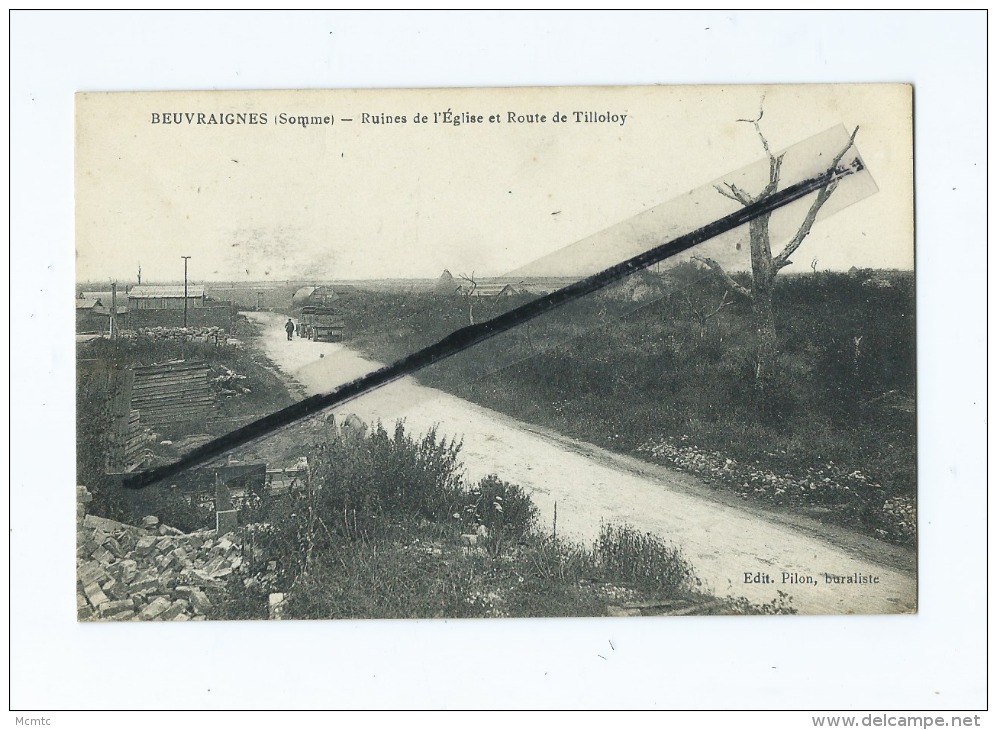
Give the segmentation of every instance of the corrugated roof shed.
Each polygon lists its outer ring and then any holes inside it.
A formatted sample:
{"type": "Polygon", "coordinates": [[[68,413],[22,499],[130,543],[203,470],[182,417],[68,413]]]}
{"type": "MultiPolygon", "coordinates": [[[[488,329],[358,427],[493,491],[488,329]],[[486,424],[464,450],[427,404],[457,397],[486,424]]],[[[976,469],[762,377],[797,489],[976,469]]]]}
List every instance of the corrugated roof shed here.
{"type": "MultiPolygon", "coordinates": [[[[184,298],[184,285],[141,285],[132,287],[128,292],[127,296],[129,299],[152,298],[184,298]]],[[[206,289],[203,285],[188,285],[187,290],[187,298],[202,298],[206,289]]]]}
{"type": "Polygon", "coordinates": [[[87,309],[91,309],[100,304],[101,304],[101,300],[96,298],[86,297],[75,299],[75,308],[78,310],[87,309]]]}
{"type": "Polygon", "coordinates": [[[491,297],[507,295],[512,295],[516,293],[515,289],[511,285],[503,283],[479,283],[473,287],[469,284],[464,283],[460,285],[459,291],[463,294],[470,291],[473,297],[491,297]]]}
{"type": "Polygon", "coordinates": [[[313,286],[306,286],[298,289],[292,297],[292,303],[298,305],[306,304],[311,296],[317,288],[313,286]]]}

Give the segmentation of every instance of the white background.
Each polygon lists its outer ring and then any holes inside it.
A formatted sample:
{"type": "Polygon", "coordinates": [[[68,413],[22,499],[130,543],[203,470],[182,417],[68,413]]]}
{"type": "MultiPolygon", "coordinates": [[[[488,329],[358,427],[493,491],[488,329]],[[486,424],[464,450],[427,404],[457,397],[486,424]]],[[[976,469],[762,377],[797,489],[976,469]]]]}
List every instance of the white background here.
{"type": "Polygon", "coordinates": [[[528,13],[17,13],[11,18],[11,465],[10,536],[11,708],[23,711],[106,708],[573,707],[869,709],[982,708],[985,702],[986,595],[985,334],[986,290],[985,176],[986,16],[981,13],[528,13]],[[67,303],[73,287],[73,93],[84,90],[468,86],[861,81],[912,82],[915,88],[920,460],[920,610],[917,616],[464,621],[408,621],[77,625],[74,600],[74,453],[73,314],[67,303]]]}

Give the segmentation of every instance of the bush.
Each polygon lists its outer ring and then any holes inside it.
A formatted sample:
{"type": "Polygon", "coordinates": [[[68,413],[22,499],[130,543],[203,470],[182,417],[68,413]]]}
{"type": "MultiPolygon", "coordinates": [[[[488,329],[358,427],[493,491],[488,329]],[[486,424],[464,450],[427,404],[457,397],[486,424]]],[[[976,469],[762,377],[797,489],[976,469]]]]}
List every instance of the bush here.
{"type": "Polygon", "coordinates": [[[319,507],[326,519],[335,521],[343,535],[375,528],[376,521],[383,516],[399,517],[413,515],[433,520],[449,514],[463,491],[463,474],[458,458],[461,442],[438,437],[435,428],[418,440],[406,433],[403,422],[398,421],[391,436],[380,423],[363,439],[340,438],[334,434],[316,445],[310,457],[312,486],[317,490],[319,507]]]}
{"type": "Polygon", "coordinates": [[[603,524],[594,548],[594,555],[596,563],[606,579],[629,582],[632,586],[655,592],[673,594],[677,592],[690,591],[699,586],[700,581],[695,578],[692,566],[685,560],[678,548],[664,543],[650,533],[641,533],[629,525],[603,524]]]}
{"type": "Polygon", "coordinates": [[[380,423],[365,438],[342,437],[334,430],[309,447],[309,476],[301,486],[284,495],[247,494],[248,520],[253,520],[251,557],[245,570],[269,590],[288,590],[311,565],[312,558],[354,543],[364,545],[378,541],[398,523],[416,518],[444,523],[466,499],[461,465],[458,459],[460,442],[439,438],[434,429],[417,440],[406,432],[400,421],[390,436],[380,423]]]}
{"type": "Polygon", "coordinates": [[[523,536],[535,526],[537,510],[531,499],[520,487],[501,480],[495,475],[488,475],[463,495],[463,503],[458,511],[454,512],[463,522],[464,526],[472,529],[482,524],[493,532],[502,532],[512,536],[523,536]]]}

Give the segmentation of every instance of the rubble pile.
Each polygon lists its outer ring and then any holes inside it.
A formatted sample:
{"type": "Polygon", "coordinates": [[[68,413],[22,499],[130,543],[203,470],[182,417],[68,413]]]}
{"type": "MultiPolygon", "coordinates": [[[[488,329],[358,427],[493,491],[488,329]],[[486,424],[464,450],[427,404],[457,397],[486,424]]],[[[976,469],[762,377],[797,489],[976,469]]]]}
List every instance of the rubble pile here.
{"type": "Polygon", "coordinates": [[[227,367],[221,364],[213,366],[212,373],[213,375],[212,382],[217,392],[224,397],[231,397],[237,395],[250,393],[251,389],[243,382],[248,379],[247,376],[236,373],[227,367]]]}
{"type": "Polygon", "coordinates": [[[119,336],[130,339],[142,337],[158,341],[202,342],[218,345],[232,344],[236,341],[230,339],[226,330],[220,327],[167,327],[157,326],[132,330],[124,330],[120,332],[119,336]]]}
{"type": "Polygon", "coordinates": [[[184,534],[173,528],[160,524],[157,517],[146,517],[141,528],[86,514],[85,505],[90,495],[84,487],[78,487],[77,598],[77,615],[79,620],[204,620],[226,590],[225,579],[240,567],[243,559],[240,541],[235,533],[217,537],[213,529],[184,534]]]}

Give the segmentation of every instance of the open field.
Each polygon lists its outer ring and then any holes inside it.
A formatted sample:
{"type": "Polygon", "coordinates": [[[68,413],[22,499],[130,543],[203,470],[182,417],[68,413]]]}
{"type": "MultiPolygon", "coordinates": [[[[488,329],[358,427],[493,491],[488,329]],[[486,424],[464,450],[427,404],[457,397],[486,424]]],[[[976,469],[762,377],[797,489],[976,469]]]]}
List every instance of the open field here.
{"type": "MultiPolygon", "coordinates": [[[[754,387],[750,312],[746,303],[724,300],[721,285],[687,268],[665,280],[650,273],[499,337],[418,374],[419,381],[518,418],[623,453],[659,461],[693,472],[720,488],[776,508],[786,508],[900,544],[914,545],[916,488],[915,333],[913,275],[902,272],[823,273],[780,279],[776,289],[778,339],[777,386],[764,392],[754,387]],[[637,286],[649,290],[646,303],[638,300],[637,286]]],[[[457,295],[366,293],[343,294],[339,304],[348,321],[347,343],[373,358],[388,363],[469,323],[469,303],[457,295]]],[[[527,301],[528,294],[475,303],[479,321],[527,301]]]]}

